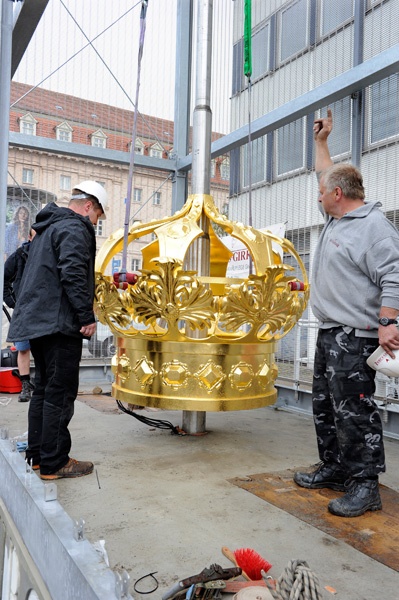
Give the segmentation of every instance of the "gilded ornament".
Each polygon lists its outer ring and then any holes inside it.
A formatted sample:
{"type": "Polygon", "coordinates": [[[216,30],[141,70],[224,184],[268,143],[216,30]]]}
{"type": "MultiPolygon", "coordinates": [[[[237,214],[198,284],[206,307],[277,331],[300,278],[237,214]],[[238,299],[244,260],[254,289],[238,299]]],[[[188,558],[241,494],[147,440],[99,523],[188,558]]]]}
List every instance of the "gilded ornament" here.
{"type": "Polygon", "coordinates": [[[118,398],[147,406],[188,410],[205,404],[204,410],[235,410],[258,407],[274,402],[276,397],[274,383],[278,373],[274,355],[277,341],[294,327],[307,305],[309,288],[306,270],[292,243],[285,239],[230,220],[218,211],[211,196],[203,194],[189,196],[182,209],[170,217],[134,225],[129,229],[128,244],[153,233],[154,239],[142,249],[142,266],[137,282],[123,290],[116,287],[111,276],[105,274],[111,259],[123,249],[124,233],[122,229],[112,234],[99,251],[96,262],[95,310],[100,321],[109,325],[117,340],[117,354],[112,363],[116,377],[113,392],[118,398]],[[228,234],[240,240],[250,253],[253,273],[241,280],[226,277],[226,269],[232,254],[215,232],[228,234]],[[187,267],[187,257],[193,243],[202,238],[209,247],[209,263],[201,273],[187,267]],[[293,268],[282,262],[283,255],[290,255],[290,262],[296,263],[296,277],[293,268]],[[133,369],[134,377],[130,377],[131,365],[135,365],[133,369]],[[227,378],[231,385],[223,385],[227,378]]]}
{"type": "Polygon", "coordinates": [[[190,374],[186,365],[175,359],[173,361],[164,364],[161,370],[161,376],[162,380],[165,385],[175,389],[183,387],[187,385],[187,381],[190,374]]]}
{"type": "Polygon", "coordinates": [[[117,373],[119,378],[122,383],[126,382],[130,376],[131,370],[130,361],[127,355],[126,354],[122,354],[119,358],[117,362],[117,373]]]}
{"type": "Polygon", "coordinates": [[[232,387],[242,391],[248,388],[252,384],[253,378],[253,370],[251,365],[241,361],[241,362],[233,366],[229,375],[229,379],[232,387]]]}
{"type": "Polygon", "coordinates": [[[200,369],[195,373],[194,372],[194,377],[198,380],[199,384],[208,392],[210,392],[217,388],[221,386],[226,377],[221,366],[215,364],[210,358],[205,365],[200,365],[200,369]]]}
{"type": "Polygon", "coordinates": [[[138,382],[139,382],[143,390],[147,386],[152,385],[153,381],[157,374],[157,372],[154,368],[153,362],[148,360],[146,356],[143,356],[136,364],[134,368],[132,369],[138,382]]]}

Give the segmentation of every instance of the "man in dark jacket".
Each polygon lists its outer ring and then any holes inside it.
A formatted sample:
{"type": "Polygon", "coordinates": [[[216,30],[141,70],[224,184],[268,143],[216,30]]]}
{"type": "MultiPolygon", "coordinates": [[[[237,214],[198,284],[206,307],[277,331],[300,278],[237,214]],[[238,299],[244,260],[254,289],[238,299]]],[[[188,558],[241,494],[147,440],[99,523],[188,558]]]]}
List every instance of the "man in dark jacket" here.
{"type": "Polygon", "coordinates": [[[38,213],[33,229],[37,232],[30,249],[26,267],[30,277],[24,277],[9,329],[9,339],[15,341],[29,338],[35,365],[35,387],[30,404],[28,418],[28,444],[26,458],[36,469],[40,468],[40,477],[45,480],[83,476],[93,472],[93,463],[80,461],[70,458],[71,439],[68,427],[74,411],[74,402],[78,391],[80,363],[83,337],[89,338],[94,334],[96,327],[93,309],[94,290],[95,235],[93,226],[99,218],[105,218],[104,211],[107,201],[106,191],[95,181],[85,181],[75,186],[68,208],[61,208],[52,202],[38,213]]]}
{"type": "MultiPolygon", "coordinates": [[[[35,233],[31,228],[29,235],[29,241],[24,243],[14,252],[8,257],[4,265],[4,293],[3,298],[5,303],[8,307],[14,309],[18,295],[24,271],[32,238],[35,233]]],[[[17,361],[19,376],[22,383],[22,389],[19,395],[19,402],[28,402],[31,398],[33,387],[30,378],[30,347],[29,340],[25,340],[14,343],[18,352],[17,361]]]]}

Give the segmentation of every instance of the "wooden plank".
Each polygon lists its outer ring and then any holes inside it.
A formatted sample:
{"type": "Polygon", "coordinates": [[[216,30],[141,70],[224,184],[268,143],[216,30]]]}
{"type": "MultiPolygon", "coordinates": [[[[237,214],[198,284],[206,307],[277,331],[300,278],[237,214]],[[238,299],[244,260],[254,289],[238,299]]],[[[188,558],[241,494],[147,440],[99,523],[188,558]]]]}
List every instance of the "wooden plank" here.
{"type": "Polygon", "coordinates": [[[330,500],[344,494],[329,489],[311,490],[297,486],[293,480],[293,469],[281,472],[250,475],[246,478],[237,478],[229,480],[233,484],[250,492],[284,511],[334,537],[344,541],[361,552],[395,570],[399,572],[399,517],[398,513],[399,499],[399,494],[386,486],[380,484],[380,491],[383,507],[382,511],[366,512],[363,516],[352,518],[345,518],[334,516],[326,509],[330,500]]]}

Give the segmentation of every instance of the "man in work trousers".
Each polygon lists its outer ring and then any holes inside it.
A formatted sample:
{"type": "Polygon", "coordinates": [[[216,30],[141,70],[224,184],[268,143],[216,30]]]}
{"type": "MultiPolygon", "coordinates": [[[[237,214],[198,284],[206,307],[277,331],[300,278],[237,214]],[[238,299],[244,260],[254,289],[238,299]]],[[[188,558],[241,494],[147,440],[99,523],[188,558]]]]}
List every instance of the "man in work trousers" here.
{"type": "Polygon", "coordinates": [[[366,364],[366,360],[379,344],[394,357],[392,350],[399,349],[399,333],[395,322],[399,312],[399,233],[379,209],[380,202],[366,202],[361,173],[351,164],[332,164],[327,139],[332,129],[332,112],[328,109],[327,118],[315,120],[314,133],[316,152],[315,168],[319,179],[319,203],[326,220],[314,255],[311,294],[312,310],[319,322],[319,328],[315,354],[313,384],[313,411],[320,462],[316,469],[309,473],[295,472],[294,481],[300,486],[312,489],[329,488],[346,493],[341,497],[333,500],[328,505],[329,512],[342,517],[353,517],[382,508],[379,490],[378,475],[386,470],[381,419],[373,397],[375,390],[375,372],[366,364]]]}
{"type": "Polygon", "coordinates": [[[74,411],[74,402],[78,393],[79,373],[83,337],[92,337],[96,328],[93,310],[94,288],[95,235],[94,226],[99,218],[105,218],[104,211],[107,204],[107,196],[103,187],[95,181],[84,181],[73,189],[68,209],[51,203],[38,213],[36,222],[33,226],[36,236],[32,242],[26,266],[29,277],[24,277],[10,325],[9,339],[17,341],[29,338],[35,365],[35,388],[31,399],[28,416],[28,446],[25,459],[36,469],[40,469],[40,477],[45,480],[75,477],[90,474],[93,470],[93,463],[80,461],[70,458],[71,438],[68,427],[74,411]]]}

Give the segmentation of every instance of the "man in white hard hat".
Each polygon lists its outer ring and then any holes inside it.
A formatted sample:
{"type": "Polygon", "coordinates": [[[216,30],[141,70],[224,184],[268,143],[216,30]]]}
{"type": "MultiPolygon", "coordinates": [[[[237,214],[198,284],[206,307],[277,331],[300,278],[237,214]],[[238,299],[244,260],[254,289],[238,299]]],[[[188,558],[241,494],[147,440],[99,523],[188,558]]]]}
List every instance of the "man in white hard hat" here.
{"type": "Polygon", "coordinates": [[[26,457],[35,469],[40,469],[40,477],[44,480],[77,477],[89,474],[93,471],[93,462],[78,461],[70,457],[71,439],[68,427],[74,411],[74,402],[78,392],[79,372],[83,338],[89,338],[95,333],[96,325],[93,309],[94,291],[95,234],[94,227],[99,218],[105,218],[104,211],[107,205],[107,195],[104,188],[95,181],[84,181],[74,186],[68,208],[59,207],[52,202],[38,213],[36,223],[31,227],[37,232],[30,248],[29,255],[9,330],[9,339],[15,341],[29,339],[35,366],[35,387],[30,404],[28,418],[28,445],[26,457]]]}

